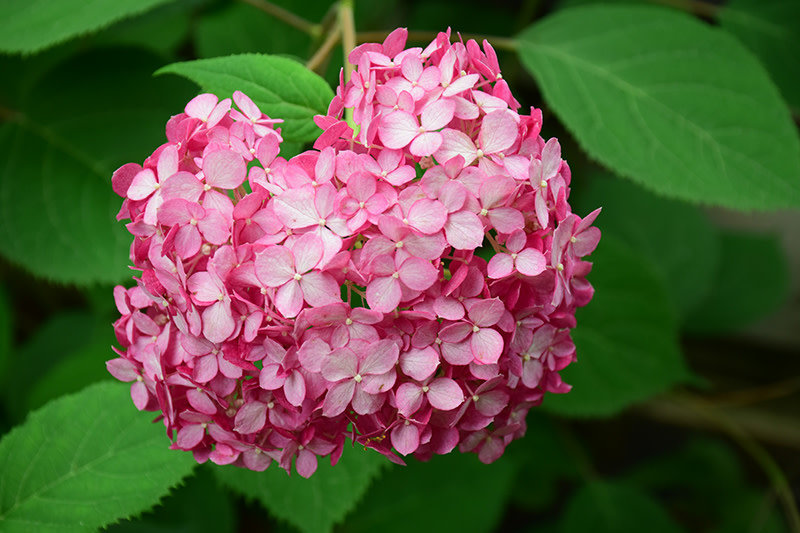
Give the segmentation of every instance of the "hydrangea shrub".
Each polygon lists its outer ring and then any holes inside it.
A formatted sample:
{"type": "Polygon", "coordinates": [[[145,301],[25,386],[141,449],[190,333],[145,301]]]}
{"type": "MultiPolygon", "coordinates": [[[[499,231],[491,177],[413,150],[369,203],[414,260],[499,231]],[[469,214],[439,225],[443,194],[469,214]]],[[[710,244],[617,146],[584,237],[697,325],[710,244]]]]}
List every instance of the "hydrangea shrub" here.
{"type": "Polygon", "coordinates": [[[569,200],[571,174],[557,140],[541,138],[542,114],[537,108],[521,114],[489,43],[452,41],[448,31],[423,48],[406,48],[406,30],[398,29],[383,42],[360,45],[348,57],[356,69],[347,84],[343,78],[326,116],[315,118],[322,131],[313,148],[287,160],[281,156],[280,117],[267,117],[242,91],[220,101],[214,94],[200,94],[166,124],[167,141],[140,165],[130,162],[114,172],[113,188],[124,200],[119,215],[133,236],[130,256],[138,275],[132,288],[117,287],[114,294],[121,317],[114,326],[122,350],[106,366],[116,378],[131,383],[131,396],[138,409],[160,411],[173,448],[192,451],[197,460],[264,470],[273,462],[306,478],[315,472],[319,456],[337,462],[347,439],[378,451],[397,464],[410,453],[421,459],[455,450],[477,453],[483,463],[497,460],[511,441],[525,434],[525,414],[549,393],[570,391],[558,373],[576,359],[570,331],[576,325],[575,309],[590,302],[594,291],[586,278],[592,265],[584,259],[596,247],[601,233],[592,224],[599,210],[581,218],[571,211],[569,200]]]}

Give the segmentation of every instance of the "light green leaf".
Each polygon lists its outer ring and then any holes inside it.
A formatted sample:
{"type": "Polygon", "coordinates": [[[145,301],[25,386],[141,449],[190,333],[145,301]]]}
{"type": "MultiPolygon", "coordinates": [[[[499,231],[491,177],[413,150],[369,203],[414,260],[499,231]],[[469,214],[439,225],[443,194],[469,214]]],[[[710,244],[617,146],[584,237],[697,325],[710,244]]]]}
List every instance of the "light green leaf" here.
{"type": "Polygon", "coordinates": [[[800,46],[800,3],[795,0],[729,0],[720,7],[718,19],[721,27],[729,31],[760,58],[781,90],[785,99],[796,111],[800,111],[800,61],[796,60],[800,46]]]}
{"type": "Polygon", "coordinates": [[[244,91],[269,117],[284,120],[281,126],[283,138],[291,142],[306,142],[315,140],[321,132],[313,122],[313,117],[318,114],[325,114],[334,95],[329,85],[321,78],[296,61],[282,57],[257,54],[242,54],[230,56],[171,64],[158,70],[156,74],[172,73],[183,76],[197,83],[202,89],[216,94],[220,97],[230,97],[235,90],[244,91]]]}
{"type": "Polygon", "coordinates": [[[547,102],[588,153],[610,169],[664,195],[700,203],[743,209],[774,209],[800,205],[800,140],[786,105],[768,75],[751,53],[727,34],[678,11],[649,6],[589,6],[559,11],[528,28],[517,38],[522,62],[535,75],[547,102]]]}
{"type": "Polygon", "coordinates": [[[272,515],[293,525],[304,533],[330,532],[335,524],[339,523],[364,495],[373,480],[388,460],[373,450],[346,447],[340,461],[332,467],[328,459],[320,459],[316,473],[306,480],[293,471],[291,476],[274,464],[264,472],[255,472],[232,466],[215,469],[217,476],[226,486],[247,498],[259,501],[272,515]]]}
{"type": "Polygon", "coordinates": [[[137,518],[121,522],[105,529],[105,533],[231,533],[236,531],[236,517],[229,493],[219,485],[208,465],[202,465],[195,469],[195,473],[185,481],[185,485],[177,488],[160,503],[157,507],[137,518]]]}
{"type": "Polygon", "coordinates": [[[576,188],[571,200],[577,211],[587,213],[600,205],[604,208],[597,222],[604,235],[612,235],[621,240],[646,259],[661,278],[671,301],[682,319],[708,295],[718,266],[720,247],[716,229],[699,209],[686,203],[659,197],[627,181],[598,173],[590,176],[576,188]]]}
{"type": "Polygon", "coordinates": [[[721,232],[721,249],[719,267],[708,295],[686,320],[686,329],[692,333],[707,334],[722,333],[738,330],[777,309],[788,298],[789,276],[786,256],[778,240],[774,236],[731,232],[721,232]]]}
{"type": "Polygon", "coordinates": [[[563,516],[561,532],[566,533],[584,533],[588,531],[595,533],[639,533],[645,528],[648,533],[678,533],[684,530],[673,521],[664,508],[646,494],[626,485],[615,483],[594,481],[579,489],[569,502],[563,516]]]}
{"type": "Polygon", "coordinates": [[[128,384],[103,383],[90,386],[79,393],[58,399],[30,415],[26,422],[11,431],[0,442],[0,530],[8,533],[94,531],[121,518],[140,513],[154,505],[196,465],[190,454],[171,450],[162,425],[152,423],[152,415],[137,411],[131,402],[128,384]]]}
{"type": "Polygon", "coordinates": [[[544,406],[553,412],[578,416],[602,416],[613,415],[628,406],[659,393],[689,377],[678,345],[676,318],[666,290],[660,277],[640,255],[612,236],[604,235],[597,249],[591,256],[594,266],[588,277],[596,292],[592,301],[585,307],[577,310],[577,327],[571,332],[577,348],[577,361],[561,372],[564,381],[574,387],[568,394],[546,396],[544,406]]]}
{"type": "Polygon", "coordinates": [[[83,0],[4,0],[0,6],[0,51],[16,53],[32,53],[74,37],[100,29],[118,20],[144,12],[156,6],[173,0],[94,0],[90,2],[83,0]]]}
{"type": "Polygon", "coordinates": [[[456,451],[444,456],[435,456],[426,464],[409,457],[407,467],[393,466],[368,493],[362,502],[345,522],[345,530],[351,533],[362,533],[380,531],[384,533],[405,533],[409,531],[429,531],[434,532],[457,531],[461,533],[487,533],[493,530],[502,517],[506,500],[512,488],[515,466],[509,457],[503,457],[491,465],[482,465],[474,454],[463,454],[456,451]]]}
{"type": "Polygon", "coordinates": [[[131,276],[127,267],[131,237],[115,217],[123,200],[111,190],[110,176],[117,167],[129,161],[142,162],[164,139],[164,127],[169,117],[181,111],[190,94],[188,84],[176,79],[152,79],[150,74],[159,61],[152,55],[126,49],[109,49],[80,55],[55,68],[27,93],[21,108],[12,112],[11,121],[0,126],[0,253],[39,276],[66,283],[85,284],[97,282],[114,283],[131,276]]]}

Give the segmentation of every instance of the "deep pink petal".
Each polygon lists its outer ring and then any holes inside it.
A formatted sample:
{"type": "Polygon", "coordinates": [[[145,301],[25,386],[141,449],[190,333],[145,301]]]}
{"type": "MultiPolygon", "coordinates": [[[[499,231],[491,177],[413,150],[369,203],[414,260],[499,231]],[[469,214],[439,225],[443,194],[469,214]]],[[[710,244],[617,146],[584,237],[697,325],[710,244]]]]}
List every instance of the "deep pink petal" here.
{"type": "Polygon", "coordinates": [[[176,439],[176,443],[178,447],[185,450],[189,450],[198,445],[202,440],[205,435],[205,429],[202,425],[196,424],[191,424],[182,427],[178,432],[176,439]]]}
{"type": "Polygon", "coordinates": [[[346,380],[334,385],[328,390],[323,403],[323,415],[327,417],[335,417],[342,413],[347,407],[353,398],[355,390],[355,381],[351,380],[346,380]]]}
{"type": "Polygon", "coordinates": [[[284,393],[289,403],[297,407],[301,406],[305,398],[306,390],[305,381],[301,373],[296,370],[287,377],[284,387],[284,393]]]}

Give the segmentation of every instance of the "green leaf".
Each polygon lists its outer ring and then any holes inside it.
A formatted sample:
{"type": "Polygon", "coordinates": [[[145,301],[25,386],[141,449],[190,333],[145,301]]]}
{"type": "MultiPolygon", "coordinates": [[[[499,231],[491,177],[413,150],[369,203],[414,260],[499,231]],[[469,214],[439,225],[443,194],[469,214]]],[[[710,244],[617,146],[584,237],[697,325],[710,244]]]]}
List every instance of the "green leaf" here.
{"type": "Polygon", "coordinates": [[[800,47],[800,3],[793,0],[731,0],[721,5],[718,19],[721,26],[734,35],[760,58],[777,84],[786,100],[796,111],[800,111],[800,64],[797,60],[797,53],[800,47]]]}
{"type": "Polygon", "coordinates": [[[152,506],[197,465],[190,454],[170,450],[162,424],[152,424],[152,415],[139,412],[133,407],[126,384],[104,383],[91,386],[79,393],[58,399],[30,415],[25,424],[14,429],[0,441],[0,528],[4,532],[93,531],[116,520],[144,511],[152,506]]]}
{"type": "Polygon", "coordinates": [[[384,533],[405,533],[409,531],[457,531],[461,533],[481,533],[493,531],[503,514],[506,499],[510,494],[516,465],[507,457],[503,457],[491,465],[482,465],[474,454],[463,454],[456,451],[444,456],[435,456],[427,464],[411,458],[407,467],[393,466],[369,492],[345,523],[347,533],[356,533],[380,531],[384,533]]]}
{"type": "Polygon", "coordinates": [[[595,533],[640,533],[646,525],[647,533],[678,533],[684,530],[674,522],[663,507],[646,494],[623,484],[595,481],[579,489],[569,502],[562,519],[562,533],[584,533],[589,530],[595,533]]]}
{"type": "Polygon", "coordinates": [[[167,4],[156,8],[140,16],[124,20],[93,36],[90,42],[94,47],[121,46],[134,46],[144,48],[174,60],[179,47],[187,42],[193,20],[193,10],[201,0],[183,0],[179,2],[171,1],[167,4]]]}
{"type": "Polygon", "coordinates": [[[334,93],[324,80],[297,62],[288,58],[256,54],[243,54],[224,57],[176,63],[161,68],[156,74],[172,73],[183,76],[197,83],[202,89],[216,94],[220,97],[229,97],[237,89],[247,94],[269,117],[284,120],[281,128],[284,139],[291,142],[307,142],[315,140],[320,132],[312,119],[316,114],[325,114],[334,93]]]}
{"type": "Polygon", "coordinates": [[[330,532],[335,524],[341,521],[363,496],[374,479],[387,461],[383,456],[371,450],[346,447],[340,461],[333,467],[327,459],[319,460],[318,470],[307,480],[293,472],[291,476],[274,464],[264,472],[255,472],[232,466],[215,469],[217,476],[226,486],[247,498],[257,500],[276,517],[293,525],[304,533],[330,532]]]}
{"type": "Polygon", "coordinates": [[[543,405],[550,411],[573,416],[610,416],[632,404],[649,398],[688,378],[688,373],[677,342],[676,317],[662,280],[645,259],[623,243],[609,235],[604,235],[592,257],[594,267],[588,278],[596,291],[593,300],[585,307],[577,310],[577,327],[571,332],[577,348],[577,361],[561,372],[564,381],[574,387],[568,394],[547,396],[543,405]]]}
{"type": "Polygon", "coordinates": [[[707,297],[686,320],[686,330],[699,334],[716,334],[738,330],[777,309],[786,299],[789,292],[789,276],[787,259],[778,239],[773,236],[732,232],[726,231],[721,234],[721,244],[720,267],[714,278],[714,282],[707,297]]]}
{"type": "Polygon", "coordinates": [[[786,105],[768,75],[751,53],[727,34],[677,11],[649,6],[590,6],[559,11],[526,29],[517,39],[523,64],[534,74],[548,103],[586,151],[609,168],[661,194],[698,203],[745,209],[774,209],[800,205],[800,140],[786,105]]]}
{"type": "Polygon", "coordinates": [[[0,51],[16,53],[32,53],[64,41],[105,27],[118,20],[138,14],[172,0],[94,0],[90,2],[83,0],[4,0],[0,6],[0,51]]]}
{"type": "Polygon", "coordinates": [[[200,465],[192,476],[187,479],[184,486],[179,487],[169,495],[154,509],[135,519],[124,521],[106,528],[105,533],[223,533],[236,531],[234,510],[229,493],[221,488],[208,465],[200,465]]]}
{"type": "Polygon", "coordinates": [[[164,126],[169,117],[182,109],[190,94],[188,84],[179,80],[154,79],[149,75],[160,61],[152,55],[133,50],[110,49],[77,56],[53,69],[29,92],[21,108],[12,113],[11,121],[0,127],[0,253],[39,276],[66,283],[87,284],[98,282],[115,283],[131,275],[127,267],[131,237],[115,217],[123,200],[111,190],[110,177],[115,169],[126,162],[144,160],[164,140],[164,126]]]}
{"type": "Polygon", "coordinates": [[[719,239],[715,228],[698,208],[685,203],[660,197],[648,192],[626,180],[615,179],[602,173],[589,176],[576,188],[571,200],[577,211],[588,212],[602,205],[603,210],[597,222],[604,235],[612,235],[625,243],[647,260],[661,278],[671,301],[682,319],[708,295],[718,266],[720,250],[719,239]]]}

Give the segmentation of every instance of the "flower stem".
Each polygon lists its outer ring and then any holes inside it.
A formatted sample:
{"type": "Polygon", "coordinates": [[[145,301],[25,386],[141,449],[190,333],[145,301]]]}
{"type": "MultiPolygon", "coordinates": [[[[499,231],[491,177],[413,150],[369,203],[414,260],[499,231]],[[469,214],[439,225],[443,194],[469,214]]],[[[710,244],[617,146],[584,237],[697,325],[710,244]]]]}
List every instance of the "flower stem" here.
{"type": "Polygon", "coordinates": [[[319,37],[321,34],[321,26],[313,23],[281,7],[266,0],[240,0],[263,11],[277,19],[297,29],[314,37],[319,37]]]}
{"type": "MultiPolygon", "coordinates": [[[[353,0],[341,0],[339,4],[339,24],[341,28],[342,34],[343,53],[344,83],[347,84],[350,80],[354,67],[349,60],[349,55],[356,45],[356,36],[353,9],[353,0]]],[[[358,127],[353,120],[353,108],[345,108],[345,119],[348,124],[354,131],[354,135],[358,134],[358,127]]]]}

